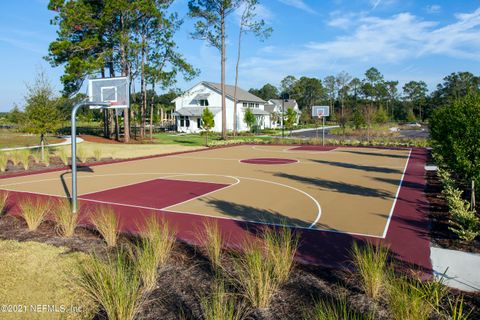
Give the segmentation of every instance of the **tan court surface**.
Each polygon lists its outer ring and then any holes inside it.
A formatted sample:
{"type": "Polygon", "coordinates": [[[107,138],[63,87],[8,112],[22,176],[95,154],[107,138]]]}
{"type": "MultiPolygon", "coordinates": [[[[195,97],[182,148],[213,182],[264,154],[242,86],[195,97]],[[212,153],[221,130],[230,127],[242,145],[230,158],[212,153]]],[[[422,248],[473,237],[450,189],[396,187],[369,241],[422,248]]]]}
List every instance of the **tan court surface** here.
{"type": "MultiPolygon", "coordinates": [[[[288,146],[255,146],[243,145],[238,146],[90,167],[88,171],[79,171],[78,188],[79,199],[88,194],[155,179],[167,179],[221,183],[229,186],[204,195],[166,208],[157,208],[163,211],[180,212],[251,221],[274,223],[285,223],[299,227],[325,229],[383,237],[403,173],[409,158],[410,150],[396,150],[365,148],[340,148],[330,151],[297,151],[288,146]],[[246,164],[238,161],[250,158],[277,158],[296,159],[297,163],[278,165],[246,164]]],[[[71,183],[70,173],[66,170],[0,180],[0,189],[35,193],[65,197],[71,183]]],[[[157,194],[162,190],[154,190],[157,194]]]]}

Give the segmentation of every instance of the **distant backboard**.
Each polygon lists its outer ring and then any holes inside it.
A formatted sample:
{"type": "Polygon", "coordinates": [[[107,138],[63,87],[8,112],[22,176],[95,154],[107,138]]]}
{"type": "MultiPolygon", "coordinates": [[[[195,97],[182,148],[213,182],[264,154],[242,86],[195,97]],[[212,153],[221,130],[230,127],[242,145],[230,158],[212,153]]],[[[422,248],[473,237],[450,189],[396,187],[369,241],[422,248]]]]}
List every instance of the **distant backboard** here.
{"type": "MultiPolygon", "coordinates": [[[[88,88],[88,96],[90,102],[107,102],[111,105],[106,108],[114,108],[118,109],[123,108],[129,108],[129,82],[128,77],[116,77],[112,78],[89,79],[88,88]]],[[[90,107],[92,108],[96,108],[95,104],[90,107]]],[[[98,108],[101,106],[96,107],[98,108]]]]}
{"type": "Polygon", "coordinates": [[[330,115],[330,110],[329,106],[312,106],[312,116],[313,118],[326,117],[330,115]]]}

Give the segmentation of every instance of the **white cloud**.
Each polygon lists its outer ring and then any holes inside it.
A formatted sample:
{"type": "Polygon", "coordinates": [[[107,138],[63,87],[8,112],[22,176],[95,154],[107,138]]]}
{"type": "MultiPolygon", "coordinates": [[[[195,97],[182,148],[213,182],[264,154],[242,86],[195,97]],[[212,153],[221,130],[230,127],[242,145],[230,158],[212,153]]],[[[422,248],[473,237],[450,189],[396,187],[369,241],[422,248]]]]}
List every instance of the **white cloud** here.
{"type": "Polygon", "coordinates": [[[442,7],[440,5],[434,4],[432,5],[428,5],[426,8],[427,13],[434,14],[441,12],[442,7]]]}
{"type": "Polygon", "coordinates": [[[280,2],[289,6],[291,6],[309,13],[315,14],[318,13],[314,10],[302,0],[279,0],[280,2]]]}
{"type": "MultiPolygon", "coordinates": [[[[480,62],[480,8],[473,12],[454,15],[456,20],[450,24],[441,26],[438,22],[425,20],[410,13],[406,12],[383,18],[367,14],[351,14],[346,20],[350,19],[349,27],[345,35],[339,36],[332,40],[322,42],[314,41],[297,46],[284,46],[277,48],[275,56],[270,55],[259,52],[257,57],[247,59],[242,63],[243,73],[253,77],[257,77],[257,81],[278,81],[287,74],[302,75],[318,75],[328,70],[336,72],[343,69],[348,70],[353,70],[374,65],[378,66],[385,65],[397,66],[403,63],[414,64],[416,59],[439,56],[470,60],[480,62]]],[[[331,27],[343,28],[345,24],[338,15],[334,15],[328,23],[331,27]]]]}

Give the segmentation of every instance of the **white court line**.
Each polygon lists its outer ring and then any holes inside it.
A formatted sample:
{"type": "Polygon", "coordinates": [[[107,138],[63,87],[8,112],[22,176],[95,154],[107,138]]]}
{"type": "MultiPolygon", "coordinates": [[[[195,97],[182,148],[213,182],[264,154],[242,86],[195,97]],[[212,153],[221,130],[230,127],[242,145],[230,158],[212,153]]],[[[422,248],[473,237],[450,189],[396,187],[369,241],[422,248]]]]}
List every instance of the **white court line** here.
{"type": "Polygon", "coordinates": [[[251,148],[255,150],[266,152],[281,153],[288,153],[307,154],[315,154],[330,153],[335,152],[339,149],[338,148],[326,151],[306,151],[302,150],[292,151],[288,151],[296,147],[285,148],[280,150],[262,149],[257,146],[252,146],[251,148]]]}
{"type": "MultiPolygon", "coordinates": [[[[259,221],[247,220],[230,217],[225,217],[200,213],[185,212],[177,210],[169,210],[165,212],[165,208],[161,209],[157,208],[124,204],[112,202],[88,199],[85,199],[80,196],[78,199],[83,201],[107,204],[117,205],[119,206],[136,208],[162,212],[167,213],[177,213],[194,215],[227,220],[250,223],[275,226],[284,226],[283,224],[279,224],[259,221]]],[[[319,213],[314,223],[307,227],[295,226],[289,226],[291,227],[301,229],[314,230],[322,232],[336,233],[375,238],[384,238],[384,237],[375,235],[345,231],[341,231],[333,229],[329,229],[313,228],[318,221],[321,215],[321,210],[320,206],[316,200],[305,192],[290,186],[279,183],[253,178],[243,177],[235,177],[244,179],[257,180],[263,182],[276,184],[302,192],[314,200],[320,209],[319,213]]],[[[48,196],[60,198],[67,198],[66,196],[50,194],[38,192],[21,191],[12,189],[1,189],[14,192],[48,196]]],[[[190,173],[186,173],[182,174],[178,174],[179,176],[184,175],[195,175],[190,173]]],[[[227,187],[212,191],[220,191],[231,186],[232,185],[227,186],[227,187]]],[[[165,173],[143,173],[146,174],[167,174],[165,173]]],[[[166,208],[168,208],[178,205],[175,204],[166,208]]],[[[114,175],[120,175],[119,173],[114,175]]],[[[181,181],[187,181],[186,179],[181,181]]],[[[192,199],[186,201],[194,200],[192,199]]]]}
{"type": "Polygon", "coordinates": [[[383,239],[386,238],[386,233],[387,235],[388,230],[394,210],[398,197],[403,181],[407,167],[409,163],[412,150],[413,149],[410,149],[408,157],[404,167],[404,169],[399,183],[395,197],[390,211],[387,221],[382,237],[383,239]]]}

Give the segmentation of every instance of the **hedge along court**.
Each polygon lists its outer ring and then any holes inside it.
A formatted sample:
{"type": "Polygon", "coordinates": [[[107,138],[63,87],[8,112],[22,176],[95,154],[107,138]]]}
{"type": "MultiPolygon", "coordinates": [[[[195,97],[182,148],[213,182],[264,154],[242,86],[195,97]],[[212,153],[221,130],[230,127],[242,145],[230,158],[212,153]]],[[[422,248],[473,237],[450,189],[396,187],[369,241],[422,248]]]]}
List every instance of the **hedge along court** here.
{"type": "MultiPolygon", "coordinates": [[[[318,241],[313,241],[317,247],[339,237],[357,238],[386,239],[394,224],[407,219],[401,215],[408,215],[412,221],[423,221],[417,205],[407,206],[422,199],[423,170],[415,169],[415,164],[424,164],[424,150],[364,148],[340,148],[305,146],[240,145],[232,147],[220,148],[85,167],[79,170],[78,181],[78,194],[84,208],[105,204],[115,207],[122,221],[122,230],[134,231],[145,214],[157,214],[177,223],[183,232],[195,233],[193,222],[206,217],[218,218],[225,225],[261,224],[286,225],[303,230],[307,237],[318,237],[318,241]],[[421,179],[416,182],[407,179],[421,179]],[[402,212],[395,212],[403,207],[402,212]]],[[[0,179],[0,189],[12,191],[16,199],[27,196],[69,197],[71,181],[70,171],[55,171],[44,173],[0,179]]],[[[419,240],[412,245],[418,250],[422,238],[416,235],[400,235],[399,243],[387,239],[395,250],[399,246],[398,254],[410,262],[425,266],[424,251],[420,255],[406,250],[402,254],[402,243],[408,244],[408,239],[419,240]]],[[[419,228],[419,223],[414,223],[408,229],[419,228]]]]}

